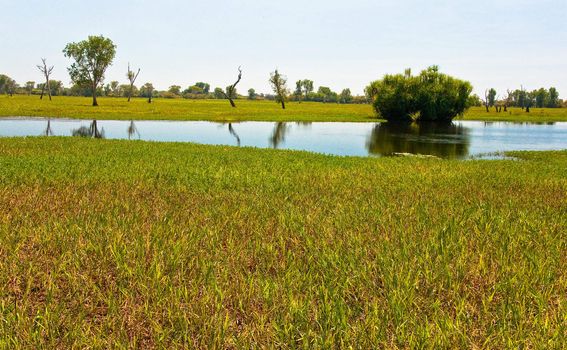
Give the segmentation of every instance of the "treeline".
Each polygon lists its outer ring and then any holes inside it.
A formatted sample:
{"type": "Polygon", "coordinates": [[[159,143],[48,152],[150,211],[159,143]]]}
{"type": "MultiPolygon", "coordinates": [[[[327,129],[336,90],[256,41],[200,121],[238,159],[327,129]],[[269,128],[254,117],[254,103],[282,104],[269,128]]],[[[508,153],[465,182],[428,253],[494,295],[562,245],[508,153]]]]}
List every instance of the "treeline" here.
{"type": "MultiPolygon", "coordinates": [[[[166,90],[161,91],[154,89],[153,84],[147,83],[138,87],[133,84],[112,81],[102,86],[96,88],[96,96],[129,98],[127,97],[141,97],[148,98],[150,95],[155,98],[166,98],[173,99],[177,98],[194,99],[226,99],[226,90],[219,87],[212,89],[209,83],[203,82],[198,82],[183,89],[180,85],[172,85],[166,90]]],[[[313,80],[304,79],[297,82],[295,91],[287,97],[291,101],[307,101],[329,103],[368,103],[367,97],[352,95],[351,90],[347,88],[338,93],[325,86],[319,86],[315,92],[313,80]]],[[[0,94],[40,95],[46,87],[46,83],[37,83],[33,80],[21,85],[7,75],[0,74],[0,94]]],[[[66,88],[60,80],[49,80],[49,91],[52,96],[82,96],[87,97],[92,96],[92,88],[87,85],[74,84],[66,88]]],[[[232,94],[234,99],[263,100],[276,100],[276,94],[257,93],[255,89],[249,89],[246,94],[239,94],[235,88],[232,94]]]]}
{"type": "Polygon", "coordinates": [[[559,93],[555,87],[537,89],[530,91],[526,91],[523,87],[515,90],[507,90],[504,94],[500,94],[493,88],[485,90],[484,99],[476,95],[469,96],[469,105],[479,107],[484,106],[488,112],[493,107],[497,112],[506,111],[508,107],[517,107],[528,110],[533,107],[538,108],[556,108],[567,107],[567,102],[559,98],[559,93]]]}

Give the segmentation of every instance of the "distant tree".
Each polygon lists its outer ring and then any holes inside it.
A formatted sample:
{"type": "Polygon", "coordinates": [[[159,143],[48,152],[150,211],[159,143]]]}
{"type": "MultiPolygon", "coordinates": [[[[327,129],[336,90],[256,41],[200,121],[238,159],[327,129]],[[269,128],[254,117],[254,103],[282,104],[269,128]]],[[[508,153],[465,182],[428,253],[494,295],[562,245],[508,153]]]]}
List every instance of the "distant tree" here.
{"type": "Polygon", "coordinates": [[[45,80],[45,85],[43,85],[40,98],[42,100],[46,87],[48,94],[50,102],[52,99],[50,86],[49,81],[50,76],[54,68],[54,66],[52,66],[48,68],[46,63],[46,59],[42,57],[42,63],[41,65],[37,65],[37,68],[41,71],[44,76],[45,80]]]}
{"type": "Polygon", "coordinates": [[[138,69],[136,73],[133,73],[135,72],[131,70],[130,65],[128,62],[128,68],[126,76],[129,81],[130,87],[128,91],[128,102],[130,102],[132,95],[133,88],[135,81],[137,78],[140,72],[140,68],[138,69]]]}
{"type": "Polygon", "coordinates": [[[2,74],[0,74],[0,93],[4,93],[10,96],[14,94],[16,89],[18,88],[18,84],[13,79],[6,75],[2,74]]]}
{"type": "Polygon", "coordinates": [[[348,89],[343,89],[340,95],[339,96],[339,102],[344,104],[346,103],[350,103],[353,99],[350,89],[346,88],[348,89]]]}
{"type": "Polygon", "coordinates": [[[154,89],[153,84],[148,82],[149,83],[145,83],[140,89],[140,94],[145,97],[148,97],[148,103],[152,103],[152,99],[154,91],[154,89]]]}
{"type": "Polygon", "coordinates": [[[198,82],[194,85],[202,89],[202,93],[207,94],[209,94],[210,90],[210,85],[207,83],[202,82],[198,82]]]}
{"type": "Polygon", "coordinates": [[[549,98],[548,97],[548,92],[545,88],[541,88],[535,91],[534,90],[535,100],[535,104],[537,108],[542,108],[546,106],[549,98]]]}
{"type": "Polygon", "coordinates": [[[223,89],[218,87],[214,89],[213,96],[216,99],[224,99],[225,97],[224,91],[222,90],[223,89]]]}
{"type": "Polygon", "coordinates": [[[551,108],[555,108],[559,106],[560,106],[559,99],[559,94],[556,88],[554,87],[550,87],[548,93],[548,100],[547,107],[551,108]]]}
{"type": "Polygon", "coordinates": [[[271,72],[269,81],[276,96],[276,102],[281,103],[282,109],[285,109],[285,101],[287,97],[288,91],[286,85],[287,81],[286,77],[280,74],[277,69],[272,73],[271,72]]]}
{"type": "Polygon", "coordinates": [[[117,81],[111,81],[109,85],[110,90],[112,95],[114,96],[118,96],[120,95],[119,82],[117,81]]]}
{"type": "Polygon", "coordinates": [[[474,95],[470,95],[467,101],[467,107],[479,107],[483,105],[483,103],[479,96],[475,94],[474,95]]]}
{"type": "Polygon", "coordinates": [[[25,89],[28,95],[31,95],[35,87],[35,82],[33,81],[27,81],[25,85],[25,89]]]}
{"type": "Polygon", "coordinates": [[[168,92],[169,92],[175,95],[181,95],[181,86],[177,85],[173,85],[169,87],[168,92]]]}
{"type": "Polygon", "coordinates": [[[77,43],[69,43],[63,51],[66,57],[73,58],[75,61],[68,69],[70,75],[73,82],[80,85],[88,84],[92,90],[93,106],[98,106],[96,95],[97,89],[104,79],[104,74],[107,68],[111,65],[116,53],[116,47],[111,40],[102,36],[89,36],[87,40],[84,40],[77,43]]]}
{"type": "Polygon", "coordinates": [[[491,107],[495,106],[496,97],[497,93],[495,89],[491,88],[488,92],[488,105],[491,107]]]}
{"type": "Polygon", "coordinates": [[[308,99],[308,95],[314,91],[314,85],[313,81],[308,79],[303,79],[305,80],[302,80],[301,84],[306,101],[308,99]]]}
{"type": "Polygon", "coordinates": [[[293,95],[297,101],[301,102],[303,94],[303,82],[302,80],[298,80],[297,82],[296,80],[296,87],[294,91],[293,95]]]}
{"type": "Polygon", "coordinates": [[[236,107],[236,106],[233,100],[237,97],[236,87],[239,82],[241,81],[242,77],[242,70],[240,66],[238,69],[239,74],[237,79],[235,83],[227,87],[225,91],[220,90],[220,93],[224,95],[225,98],[229,100],[230,103],[233,108],[236,107]]]}
{"type": "Polygon", "coordinates": [[[256,100],[257,96],[257,95],[254,89],[252,88],[251,87],[248,91],[248,99],[251,100],[256,100]]]}

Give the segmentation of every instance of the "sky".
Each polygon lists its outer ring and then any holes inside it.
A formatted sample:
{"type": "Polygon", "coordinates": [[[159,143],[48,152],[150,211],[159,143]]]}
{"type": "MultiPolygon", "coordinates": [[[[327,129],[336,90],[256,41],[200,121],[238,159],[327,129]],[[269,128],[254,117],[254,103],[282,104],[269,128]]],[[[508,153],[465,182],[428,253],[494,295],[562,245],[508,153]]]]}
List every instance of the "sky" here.
{"type": "Polygon", "coordinates": [[[523,88],[556,87],[561,97],[567,99],[567,0],[468,0],[400,0],[396,1],[364,0],[337,1],[333,0],[288,0],[284,1],[254,0],[216,0],[210,1],[134,0],[106,1],[52,0],[48,1],[0,0],[0,73],[7,74],[21,84],[27,81],[41,81],[42,76],[36,67],[44,56],[54,67],[53,78],[70,84],[67,68],[72,62],[61,53],[67,43],[80,41],[91,35],[102,35],[111,39],[118,47],[113,65],[107,70],[105,82],[116,80],[126,84],[127,63],[142,69],[136,85],[151,82],[157,89],[164,90],[173,85],[188,87],[198,81],[208,82],[213,87],[224,87],[235,82],[238,65],[243,67],[243,79],[237,89],[243,95],[250,87],[265,93],[270,92],[269,75],[276,68],[288,78],[288,85],[292,90],[297,79],[312,79],[316,86],[329,86],[336,92],[349,87],[354,94],[361,94],[368,83],[390,73],[401,73],[407,67],[415,73],[431,65],[438,65],[442,72],[470,81],[480,96],[488,88],[496,88],[501,97],[509,89],[523,88]]]}

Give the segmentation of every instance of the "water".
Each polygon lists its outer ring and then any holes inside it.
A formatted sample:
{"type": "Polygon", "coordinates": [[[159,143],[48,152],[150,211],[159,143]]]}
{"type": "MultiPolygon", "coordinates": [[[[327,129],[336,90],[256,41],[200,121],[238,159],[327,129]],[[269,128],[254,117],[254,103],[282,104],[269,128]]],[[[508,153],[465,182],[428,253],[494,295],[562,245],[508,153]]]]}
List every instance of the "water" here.
{"type": "MultiPolygon", "coordinates": [[[[125,121],[103,120],[96,122],[96,130],[108,139],[137,139],[150,141],[185,142],[300,150],[344,156],[386,156],[404,153],[431,155],[446,158],[464,159],[474,157],[481,157],[498,152],[517,150],[550,150],[567,149],[567,122],[547,123],[529,123],[456,121],[449,125],[426,124],[422,125],[393,125],[386,123],[285,122],[256,122],[222,123],[198,121],[125,121]]],[[[92,121],[81,120],[31,118],[0,118],[0,136],[34,136],[45,135],[68,136],[74,134],[90,134],[94,131],[92,121]]]]}

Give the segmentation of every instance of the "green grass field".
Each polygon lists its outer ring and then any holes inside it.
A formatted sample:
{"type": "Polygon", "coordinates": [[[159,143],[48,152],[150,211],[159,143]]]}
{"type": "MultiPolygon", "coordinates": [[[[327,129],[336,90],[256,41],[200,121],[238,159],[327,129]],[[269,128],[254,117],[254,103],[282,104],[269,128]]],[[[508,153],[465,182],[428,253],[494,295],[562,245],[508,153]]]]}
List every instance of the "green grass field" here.
{"type": "Polygon", "coordinates": [[[0,348],[146,348],[157,347],[240,348],[263,347],[290,348],[456,348],[491,349],[514,348],[560,349],[566,344],[567,303],[567,152],[513,153],[519,160],[473,161],[403,158],[342,158],[299,152],[211,146],[66,138],[0,138],[0,348]]]}
{"type": "MultiPolygon", "coordinates": [[[[227,100],[155,99],[152,104],[148,104],[146,99],[134,99],[129,103],[123,98],[99,98],[99,107],[91,107],[91,98],[75,97],[54,97],[53,101],[39,100],[39,96],[27,96],[17,95],[13,97],[0,96],[0,116],[34,116],[94,119],[137,120],[154,120],[158,119],[175,120],[249,121],[338,121],[361,122],[378,120],[370,105],[309,103],[288,102],[286,110],[282,110],[278,104],[272,101],[259,101],[237,100],[237,108],[231,108],[227,100]]],[[[567,109],[532,109],[531,113],[526,113],[520,109],[514,108],[508,113],[485,112],[484,108],[471,108],[461,119],[472,120],[503,121],[537,121],[544,122],[567,121],[567,109]]]]}

